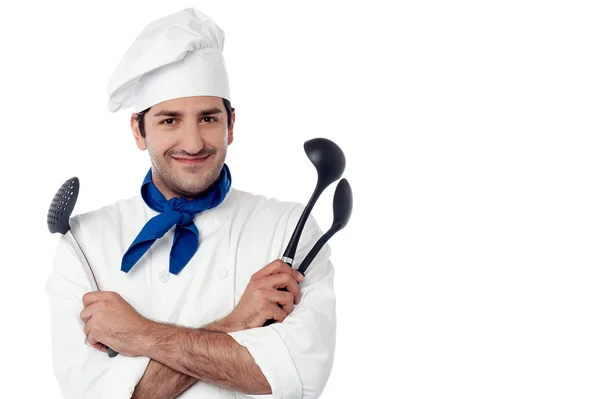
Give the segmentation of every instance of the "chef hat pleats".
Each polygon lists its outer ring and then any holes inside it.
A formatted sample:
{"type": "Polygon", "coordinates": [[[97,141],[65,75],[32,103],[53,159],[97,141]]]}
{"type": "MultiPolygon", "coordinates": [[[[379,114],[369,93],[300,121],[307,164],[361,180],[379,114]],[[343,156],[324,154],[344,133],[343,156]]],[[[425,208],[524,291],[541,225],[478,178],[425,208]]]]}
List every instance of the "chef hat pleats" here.
{"type": "Polygon", "coordinates": [[[107,90],[108,97],[107,104],[109,112],[113,112],[133,106],[136,113],[164,101],[177,98],[193,96],[216,96],[231,100],[230,95],[228,77],[222,52],[224,44],[224,33],[210,18],[193,8],[188,8],[181,11],[151,22],[145,27],[126,52],[110,79],[107,90]]]}

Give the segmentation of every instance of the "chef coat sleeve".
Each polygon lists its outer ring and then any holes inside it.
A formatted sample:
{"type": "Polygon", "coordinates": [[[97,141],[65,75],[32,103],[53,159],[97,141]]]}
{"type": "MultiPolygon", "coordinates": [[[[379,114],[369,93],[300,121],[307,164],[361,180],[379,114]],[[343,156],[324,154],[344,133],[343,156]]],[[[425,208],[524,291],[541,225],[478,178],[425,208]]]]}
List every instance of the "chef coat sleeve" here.
{"type": "Polygon", "coordinates": [[[76,255],[73,238],[61,235],[53,261],[53,270],[47,281],[46,290],[49,299],[52,341],[53,369],[64,397],[68,399],[107,398],[115,399],[131,398],[135,387],[143,375],[150,359],[146,357],[132,357],[121,355],[111,358],[88,344],[83,330],[84,324],[79,315],[83,307],[82,298],[84,294],[93,290],[76,255]]]}
{"type": "MultiPolygon", "coordinates": [[[[334,357],[336,326],[336,300],[333,287],[334,269],[330,259],[330,247],[326,244],[315,258],[306,272],[305,279],[300,283],[301,299],[299,303],[282,323],[275,323],[269,326],[229,333],[239,344],[247,348],[271,386],[272,395],[248,395],[255,398],[279,398],[286,399],[319,398],[330,376],[334,357]]],[[[293,265],[296,269],[322,234],[314,218],[310,216],[301,237],[293,265]]],[[[285,246],[291,235],[304,207],[295,207],[287,223],[285,246]]]]}

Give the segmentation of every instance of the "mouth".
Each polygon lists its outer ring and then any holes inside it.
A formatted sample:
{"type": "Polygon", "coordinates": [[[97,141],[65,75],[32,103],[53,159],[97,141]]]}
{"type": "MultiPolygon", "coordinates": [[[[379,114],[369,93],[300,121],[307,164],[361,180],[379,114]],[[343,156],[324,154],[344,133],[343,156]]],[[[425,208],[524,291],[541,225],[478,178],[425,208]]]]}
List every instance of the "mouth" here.
{"type": "Polygon", "coordinates": [[[172,157],[172,158],[181,163],[189,165],[195,165],[203,163],[209,158],[212,154],[204,157],[195,157],[191,158],[187,157],[172,157]]]}

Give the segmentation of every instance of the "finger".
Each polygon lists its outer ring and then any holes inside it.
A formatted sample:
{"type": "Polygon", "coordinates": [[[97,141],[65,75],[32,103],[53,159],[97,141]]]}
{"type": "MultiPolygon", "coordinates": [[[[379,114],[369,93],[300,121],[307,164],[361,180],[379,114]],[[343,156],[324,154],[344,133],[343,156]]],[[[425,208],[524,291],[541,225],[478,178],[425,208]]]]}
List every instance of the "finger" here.
{"type": "Polygon", "coordinates": [[[100,291],[92,291],[83,295],[82,300],[84,307],[90,306],[94,303],[106,298],[106,292],[100,291]]]}
{"type": "Polygon", "coordinates": [[[82,311],[80,312],[79,316],[81,320],[85,323],[91,318],[91,312],[88,307],[84,307],[82,311]]]}
{"type": "Polygon", "coordinates": [[[87,337],[88,342],[91,346],[95,346],[100,343],[99,342],[95,340],[92,336],[89,336],[92,334],[88,334],[87,337]]]}
{"type": "Polygon", "coordinates": [[[102,352],[106,352],[107,351],[105,345],[101,343],[97,343],[93,345],[94,348],[102,352]]]}
{"type": "Polygon", "coordinates": [[[300,299],[300,289],[298,283],[295,278],[288,274],[281,273],[274,275],[270,276],[264,279],[265,284],[269,287],[277,289],[283,288],[294,295],[294,303],[298,303],[300,299]]]}
{"type": "Polygon", "coordinates": [[[97,313],[101,306],[100,302],[95,302],[90,305],[84,308],[80,313],[80,319],[86,323],[87,323],[94,314],[97,313]]]}
{"type": "Polygon", "coordinates": [[[101,301],[113,301],[118,300],[122,298],[117,292],[109,291],[92,291],[83,295],[82,299],[84,306],[88,306],[94,303],[101,301]]]}
{"type": "Polygon", "coordinates": [[[294,271],[294,276],[298,282],[302,282],[304,280],[305,276],[300,272],[295,269],[291,269],[294,271]]]}
{"type": "Polygon", "coordinates": [[[285,291],[272,291],[269,295],[269,299],[275,303],[281,304],[283,310],[288,314],[292,312],[293,308],[294,300],[295,297],[293,293],[285,291]]]}
{"type": "Polygon", "coordinates": [[[277,259],[267,265],[255,273],[252,277],[253,280],[261,279],[273,274],[282,273],[286,273],[291,275],[295,271],[291,267],[281,260],[277,259]]]}
{"type": "Polygon", "coordinates": [[[288,313],[287,313],[281,308],[275,305],[272,305],[269,309],[271,310],[272,316],[269,318],[276,320],[277,322],[281,322],[287,317],[288,313]]]}
{"type": "Polygon", "coordinates": [[[86,336],[88,336],[91,330],[91,323],[86,323],[84,326],[83,330],[86,336]]]}
{"type": "Polygon", "coordinates": [[[277,273],[279,274],[274,274],[266,277],[261,280],[260,286],[264,288],[275,288],[275,289],[287,287],[289,285],[293,284],[297,284],[296,280],[291,274],[283,273],[277,273]]]}
{"type": "Polygon", "coordinates": [[[92,316],[96,309],[96,306],[92,306],[95,304],[93,304],[86,307],[80,312],[80,319],[85,323],[87,323],[92,316]]]}

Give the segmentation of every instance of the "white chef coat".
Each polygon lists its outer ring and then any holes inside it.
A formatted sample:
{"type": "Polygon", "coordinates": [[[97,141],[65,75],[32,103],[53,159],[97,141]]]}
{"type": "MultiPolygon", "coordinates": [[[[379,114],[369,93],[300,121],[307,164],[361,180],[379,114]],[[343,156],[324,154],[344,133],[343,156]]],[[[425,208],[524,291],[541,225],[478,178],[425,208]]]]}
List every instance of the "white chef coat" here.
{"type": "MultiPolygon", "coordinates": [[[[169,273],[169,256],[175,227],[154,243],[127,274],[120,270],[122,256],[147,221],[158,213],[147,206],[141,196],[131,197],[94,211],[75,216],[71,220],[71,231],[79,243],[95,274],[100,290],[117,292],[143,316],[152,320],[199,328],[229,314],[237,304],[253,273],[281,256],[303,209],[301,204],[270,199],[238,190],[232,187],[220,206],[197,214],[194,221],[199,231],[199,248],[191,260],[177,276],[169,273]]],[[[264,327],[229,333],[239,344],[246,347],[270,384],[273,393],[269,395],[246,395],[198,381],[182,394],[180,398],[318,398],[330,375],[334,356],[336,325],[335,298],[333,287],[334,269],[329,259],[331,249],[326,245],[314,260],[301,283],[301,301],[283,322],[264,327]]],[[[144,356],[132,357],[121,355],[111,358],[87,344],[79,314],[83,307],[81,297],[92,289],[73,248],[75,244],[68,236],[58,235],[59,241],[47,287],[51,313],[53,368],[65,398],[130,398],[151,359],[144,356]]],[[[323,233],[311,215],[302,233],[294,263],[296,268],[323,233]]]]}

